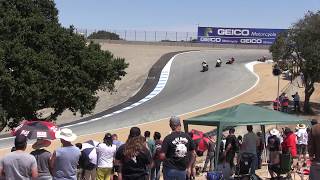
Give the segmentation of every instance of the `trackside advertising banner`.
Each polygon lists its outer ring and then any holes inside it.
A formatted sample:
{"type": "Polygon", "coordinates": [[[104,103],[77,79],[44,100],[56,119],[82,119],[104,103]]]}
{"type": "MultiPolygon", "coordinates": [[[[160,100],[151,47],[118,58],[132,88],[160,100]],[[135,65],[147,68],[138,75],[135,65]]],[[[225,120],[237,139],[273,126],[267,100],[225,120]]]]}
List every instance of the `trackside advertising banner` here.
{"type": "Polygon", "coordinates": [[[281,32],[285,31],[287,29],[272,29],[250,28],[236,28],[214,27],[198,27],[198,42],[202,42],[218,44],[247,44],[266,45],[270,45],[274,42],[277,35],[281,32]]]}

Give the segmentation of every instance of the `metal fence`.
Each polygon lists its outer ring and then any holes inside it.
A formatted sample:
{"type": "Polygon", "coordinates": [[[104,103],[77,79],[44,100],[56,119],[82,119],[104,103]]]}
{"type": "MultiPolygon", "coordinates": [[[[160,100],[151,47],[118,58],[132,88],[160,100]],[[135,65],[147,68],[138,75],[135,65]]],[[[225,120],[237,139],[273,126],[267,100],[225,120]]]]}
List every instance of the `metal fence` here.
{"type": "Polygon", "coordinates": [[[157,42],[163,42],[167,41],[180,42],[184,42],[195,41],[197,38],[197,33],[195,32],[183,32],[163,31],[151,31],[131,30],[124,30],[104,29],[84,29],[76,28],[76,33],[83,35],[87,37],[94,32],[100,31],[101,30],[118,34],[122,40],[131,41],[136,41],[157,42]]]}

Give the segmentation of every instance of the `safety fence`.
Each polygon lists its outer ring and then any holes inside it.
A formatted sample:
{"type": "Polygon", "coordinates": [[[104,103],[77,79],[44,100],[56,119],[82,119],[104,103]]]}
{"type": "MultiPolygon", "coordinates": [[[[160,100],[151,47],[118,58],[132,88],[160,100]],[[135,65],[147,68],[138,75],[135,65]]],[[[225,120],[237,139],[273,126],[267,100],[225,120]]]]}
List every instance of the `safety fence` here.
{"type": "Polygon", "coordinates": [[[86,37],[95,32],[101,31],[105,31],[113,33],[119,35],[120,39],[128,41],[136,41],[155,42],[187,42],[196,41],[197,37],[197,33],[195,32],[183,32],[163,31],[153,31],[133,30],[125,30],[105,29],[86,29],[76,28],[76,33],[80,34],[86,37]]]}

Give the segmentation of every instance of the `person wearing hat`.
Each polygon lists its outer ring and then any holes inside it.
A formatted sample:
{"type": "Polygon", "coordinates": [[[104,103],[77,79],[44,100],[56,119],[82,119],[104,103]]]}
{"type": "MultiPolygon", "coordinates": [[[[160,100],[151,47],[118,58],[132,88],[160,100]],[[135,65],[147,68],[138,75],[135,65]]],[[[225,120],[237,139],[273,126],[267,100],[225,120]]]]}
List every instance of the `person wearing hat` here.
{"type": "Polygon", "coordinates": [[[78,148],[73,145],[72,142],[76,140],[77,136],[77,135],[73,133],[71,129],[66,128],[62,128],[64,129],[61,129],[55,133],[55,137],[61,141],[62,147],[61,147],[54,151],[50,162],[50,166],[52,170],[53,178],[55,180],[66,180],[64,179],[72,180],[76,180],[77,178],[77,167],[81,152],[78,148]]]}
{"type": "Polygon", "coordinates": [[[280,133],[277,129],[274,128],[269,131],[270,135],[267,140],[268,143],[267,148],[269,152],[269,159],[268,170],[271,176],[271,178],[273,178],[275,177],[275,173],[274,172],[278,170],[280,167],[280,152],[281,150],[280,141],[279,137],[280,133]]]}
{"type": "Polygon", "coordinates": [[[31,179],[34,179],[38,177],[37,163],[35,157],[25,152],[25,150],[27,146],[27,137],[23,135],[19,135],[15,137],[14,145],[15,144],[16,151],[12,152],[11,152],[4,157],[0,162],[0,177],[4,177],[7,180],[31,179]]]}
{"type": "Polygon", "coordinates": [[[181,125],[180,118],[176,116],[172,116],[169,121],[169,124],[172,130],[171,134],[167,135],[164,139],[161,148],[160,159],[164,160],[163,163],[163,170],[164,180],[179,179],[184,179],[190,176],[191,170],[192,165],[195,160],[195,144],[189,135],[181,131],[181,125]]]}
{"type": "Polygon", "coordinates": [[[36,149],[29,154],[33,155],[36,159],[38,168],[38,180],[51,180],[52,178],[50,170],[49,161],[50,163],[51,153],[43,148],[50,146],[51,142],[51,141],[44,139],[37,139],[37,140],[32,146],[33,149],[36,149]]]}
{"type": "Polygon", "coordinates": [[[307,129],[305,124],[298,124],[296,128],[297,128],[297,132],[295,133],[297,137],[297,145],[298,161],[300,162],[302,157],[304,158],[303,165],[305,168],[306,164],[307,158],[306,154],[307,152],[308,136],[307,129]]]}
{"type": "Polygon", "coordinates": [[[103,140],[103,143],[100,143],[97,148],[97,175],[96,180],[105,180],[105,179],[109,180],[112,175],[112,170],[113,166],[114,156],[117,150],[116,145],[113,144],[112,136],[110,133],[106,133],[103,140]]]}
{"type": "Polygon", "coordinates": [[[152,159],[151,155],[147,147],[145,139],[141,134],[141,130],[137,127],[133,127],[130,129],[130,133],[127,140],[125,144],[121,145],[118,149],[116,153],[115,159],[115,163],[119,166],[119,179],[130,180],[145,180],[149,179],[149,175],[148,171],[151,167],[152,159]]]}

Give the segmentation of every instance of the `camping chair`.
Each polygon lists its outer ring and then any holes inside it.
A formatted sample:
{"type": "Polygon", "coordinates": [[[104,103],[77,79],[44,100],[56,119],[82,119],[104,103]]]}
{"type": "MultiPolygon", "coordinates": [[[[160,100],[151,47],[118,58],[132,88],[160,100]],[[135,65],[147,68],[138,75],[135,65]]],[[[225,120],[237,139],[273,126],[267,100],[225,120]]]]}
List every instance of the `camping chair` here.
{"type": "Polygon", "coordinates": [[[283,179],[284,177],[280,176],[284,174],[286,179],[293,179],[291,178],[292,168],[293,160],[290,152],[288,153],[284,153],[280,155],[280,161],[279,168],[276,168],[272,170],[277,174],[277,178],[279,179],[283,179]]]}
{"type": "Polygon", "coordinates": [[[254,155],[250,153],[242,153],[240,156],[240,160],[236,167],[234,179],[238,180],[247,179],[251,179],[249,178],[253,175],[251,173],[250,175],[251,166],[253,162],[254,158],[254,155]]]}

